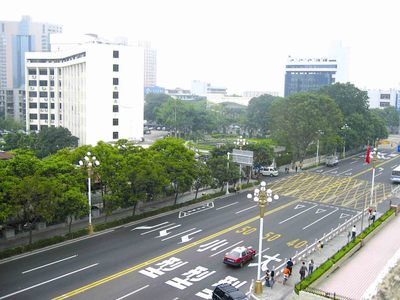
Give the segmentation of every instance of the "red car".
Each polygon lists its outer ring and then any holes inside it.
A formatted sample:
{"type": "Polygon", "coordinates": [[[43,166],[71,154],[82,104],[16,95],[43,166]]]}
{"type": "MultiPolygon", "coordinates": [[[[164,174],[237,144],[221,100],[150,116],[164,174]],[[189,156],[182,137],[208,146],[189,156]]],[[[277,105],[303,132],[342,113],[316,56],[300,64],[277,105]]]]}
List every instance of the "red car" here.
{"type": "Polygon", "coordinates": [[[244,263],[255,258],[256,252],[253,248],[249,247],[247,247],[241,246],[243,247],[238,247],[234,248],[231,252],[227,253],[224,258],[224,263],[229,265],[238,266],[242,267],[244,263]]]}

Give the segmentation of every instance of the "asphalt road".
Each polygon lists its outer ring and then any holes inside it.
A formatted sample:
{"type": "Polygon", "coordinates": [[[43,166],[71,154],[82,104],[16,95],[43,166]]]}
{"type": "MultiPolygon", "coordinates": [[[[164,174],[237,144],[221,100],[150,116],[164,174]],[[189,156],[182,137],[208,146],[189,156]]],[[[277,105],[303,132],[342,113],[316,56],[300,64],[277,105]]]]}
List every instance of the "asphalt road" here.
{"type": "MultiPolygon", "coordinates": [[[[0,299],[60,299],[68,297],[82,299],[210,299],[213,287],[223,281],[230,282],[244,291],[249,289],[250,283],[257,273],[257,259],[241,268],[235,268],[224,265],[222,261],[225,252],[239,245],[252,246],[258,251],[259,222],[257,205],[243,192],[191,207],[175,213],[138,224],[122,226],[93,237],[15,260],[0,264],[0,299]]],[[[264,220],[263,237],[262,269],[276,267],[317,239],[360,211],[370,201],[371,165],[365,165],[363,157],[354,157],[341,162],[337,167],[330,168],[324,167],[313,171],[297,173],[266,180],[270,188],[281,197],[269,206],[264,220]]],[[[389,179],[392,168],[400,163],[400,157],[395,153],[385,153],[385,158],[377,162],[374,199],[379,203],[390,198],[394,187],[389,179]]]]}

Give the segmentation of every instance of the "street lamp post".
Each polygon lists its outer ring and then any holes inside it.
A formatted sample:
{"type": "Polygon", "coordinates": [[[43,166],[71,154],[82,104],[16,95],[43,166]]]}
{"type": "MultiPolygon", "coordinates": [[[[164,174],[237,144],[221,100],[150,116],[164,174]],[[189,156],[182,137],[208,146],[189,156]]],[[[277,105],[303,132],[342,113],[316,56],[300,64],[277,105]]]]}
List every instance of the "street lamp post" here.
{"type": "MultiPolygon", "coordinates": [[[[245,140],[247,139],[242,138],[242,136],[241,136],[236,140],[237,141],[233,143],[238,146],[241,151],[243,149],[241,148],[249,143],[245,140]]],[[[240,163],[239,165],[240,169],[239,176],[240,174],[239,179],[239,190],[241,190],[242,186],[241,182],[242,168],[242,164],[240,163]]]]}
{"type": "Polygon", "coordinates": [[[266,189],[266,182],[262,181],[260,184],[260,188],[254,189],[254,199],[252,194],[248,194],[247,196],[250,200],[252,197],[254,201],[258,202],[260,211],[259,212],[260,221],[259,236],[258,264],[257,267],[257,276],[255,284],[255,294],[261,294],[263,289],[261,279],[261,265],[262,249],[263,227],[263,219],[265,212],[266,205],[272,201],[272,199],[278,200],[280,196],[271,194],[273,193],[271,189],[266,189]]]}
{"type": "MultiPolygon", "coordinates": [[[[227,169],[229,175],[229,166],[230,152],[227,152],[227,160],[228,158],[227,165],[227,169]]],[[[229,193],[229,180],[228,178],[226,185],[226,195],[230,194],[229,193]]]]}
{"type": "Polygon", "coordinates": [[[318,167],[319,163],[319,135],[325,134],[324,133],[324,132],[320,130],[318,130],[317,133],[318,133],[317,146],[316,160],[316,164],[318,167]]]}
{"type": "Polygon", "coordinates": [[[88,229],[89,233],[93,233],[92,218],[91,197],[91,180],[92,170],[93,166],[98,166],[100,163],[96,158],[95,156],[91,156],[91,152],[87,152],[87,154],[84,158],[84,160],[79,160],[79,165],[82,167],[86,167],[88,175],[88,194],[89,214],[89,218],[88,229]]]}
{"type": "Polygon", "coordinates": [[[377,154],[377,150],[376,143],[374,149],[373,157],[372,161],[373,161],[372,177],[371,192],[370,207],[372,207],[373,203],[374,185],[376,162],[377,154]]]}
{"type": "Polygon", "coordinates": [[[345,158],[345,154],[346,138],[346,130],[350,128],[347,124],[344,124],[341,129],[344,131],[344,138],[343,153],[343,159],[345,158]]]}

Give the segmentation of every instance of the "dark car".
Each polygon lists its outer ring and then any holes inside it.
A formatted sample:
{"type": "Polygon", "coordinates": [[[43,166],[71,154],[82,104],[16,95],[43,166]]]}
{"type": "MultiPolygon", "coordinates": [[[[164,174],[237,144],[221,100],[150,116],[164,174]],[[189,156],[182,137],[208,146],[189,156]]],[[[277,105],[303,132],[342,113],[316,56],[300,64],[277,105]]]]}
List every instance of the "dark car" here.
{"type": "Polygon", "coordinates": [[[224,263],[229,265],[238,266],[242,267],[247,261],[251,260],[255,257],[256,253],[257,252],[253,249],[254,248],[241,246],[242,247],[237,247],[235,248],[224,256],[224,263]]]}
{"type": "Polygon", "coordinates": [[[243,292],[239,290],[235,287],[230,284],[226,283],[217,286],[214,290],[212,296],[212,300],[249,300],[249,298],[243,292]]]}

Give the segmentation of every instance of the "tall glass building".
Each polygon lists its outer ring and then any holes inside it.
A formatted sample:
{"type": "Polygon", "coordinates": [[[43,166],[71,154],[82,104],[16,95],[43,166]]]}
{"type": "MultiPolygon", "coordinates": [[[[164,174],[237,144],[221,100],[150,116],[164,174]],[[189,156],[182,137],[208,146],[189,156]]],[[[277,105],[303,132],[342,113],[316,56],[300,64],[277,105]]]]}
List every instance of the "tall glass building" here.
{"type": "Polygon", "coordinates": [[[336,75],[338,67],[337,59],[327,58],[319,58],[297,59],[289,56],[286,66],[285,81],[285,86],[284,97],[288,96],[294,93],[310,91],[314,91],[320,89],[321,87],[335,83],[336,75]]]}

